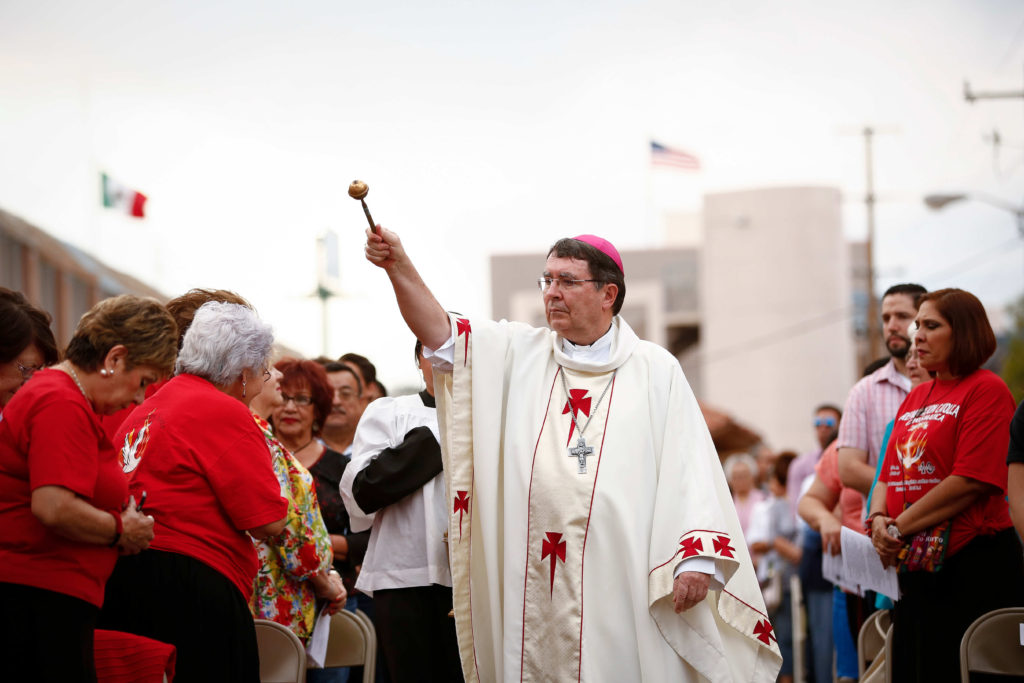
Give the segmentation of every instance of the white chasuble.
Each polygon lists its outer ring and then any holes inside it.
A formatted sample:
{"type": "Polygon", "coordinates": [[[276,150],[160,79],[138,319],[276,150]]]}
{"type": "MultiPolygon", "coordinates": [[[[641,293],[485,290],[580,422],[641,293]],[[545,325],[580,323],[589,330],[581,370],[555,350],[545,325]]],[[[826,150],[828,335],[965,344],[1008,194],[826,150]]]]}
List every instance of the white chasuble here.
{"type": "Polygon", "coordinates": [[[453,373],[434,372],[449,507],[449,550],[459,648],[467,681],[772,681],[782,662],[718,459],[698,407],[676,360],[658,346],[640,341],[624,321],[616,317],[610,358],[606,362],[578,361],[566,356],[556,333],[519,324],[454,318],[455,356],[453,373]],[[714,583],[705,601],[676,615],[672,603],[673,572],[682,559],[696,556],[714,559],[725,585],[714,583]],[[581,427],[587,451],[578,451],[581,427]]]}

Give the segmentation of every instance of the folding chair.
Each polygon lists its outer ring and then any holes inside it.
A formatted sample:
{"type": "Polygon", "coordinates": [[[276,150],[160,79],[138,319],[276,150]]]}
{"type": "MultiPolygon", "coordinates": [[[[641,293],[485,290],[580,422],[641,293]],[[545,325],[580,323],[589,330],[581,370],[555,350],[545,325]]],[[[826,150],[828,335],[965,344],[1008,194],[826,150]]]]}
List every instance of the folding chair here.
{"type": "Polygon", "coordinates": [[[869,665],[885,647],[886,634],[891,622],[891,618],[888,610],[878,610],[870,615],[861,627],[857,640],[858,666],[858,678],[862,679],[869,665]]]}
{"type": "Polygon", "coordinates": [[[363,666],[363,683],[368,683],[374,680],[375,672],[375,640],[371,641],[374,636],[360,617],[345,610],[341,610],[331,617],[327,648],[324,660],[324,668],[363,666]]]}
{"type": "Polygon", "coordinates": [[[260,663],[260,679],[262,683],[305,683],[306,669],[306,652],[301,640],[288,628],[271,620],[254,619],[260,663]]]}
{"type": "Polygon", "coordinates": [[[1013,607],[990,611],[977,619],[967,629],[962,639],[960,647],[960,661],[961,681],[968,682],[970,672],[987,673],[1007,675],[1024,675],[1024,607],[1013,607]]]}
{"type": "Polygon", "coordinates": [[[364,666],[364,681],[375,681],[375,669],[378,645],[376,636],[375,627],[368,615],[361,610],[357,609],[353,612],[360,620],[365,627],[365,631],[369,645],[367,653],[367,662],[364,666]]]}

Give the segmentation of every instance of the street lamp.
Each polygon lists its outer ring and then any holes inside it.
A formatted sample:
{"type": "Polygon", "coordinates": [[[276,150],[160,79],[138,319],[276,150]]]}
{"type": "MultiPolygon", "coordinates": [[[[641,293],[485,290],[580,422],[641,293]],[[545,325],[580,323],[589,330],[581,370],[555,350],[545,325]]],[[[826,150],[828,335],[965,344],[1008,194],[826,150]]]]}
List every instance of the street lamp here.
{"type": "Polygon", "coordinates": [[[940,210],[955,202],[969,199],[979,201],[1009,212],[1015,216],[1019,233],[1024,237],[1024,207],[1016,206],[997,197],[981,193],[935,194],[928,195],[924,198],[924,202],[931,210],[940,210]]]}

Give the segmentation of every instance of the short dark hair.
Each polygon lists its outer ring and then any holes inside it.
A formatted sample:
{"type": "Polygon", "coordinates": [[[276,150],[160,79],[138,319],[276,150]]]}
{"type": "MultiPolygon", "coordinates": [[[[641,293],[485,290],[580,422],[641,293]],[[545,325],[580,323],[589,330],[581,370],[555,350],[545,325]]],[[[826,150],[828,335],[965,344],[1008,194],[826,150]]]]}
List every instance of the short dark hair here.
{"type": "Polygon", "coordinates": [[[886,365],[891,361],[891,357],[888,356],[879,358],[869,363],[863,370],[862,377],[866,377],[872,374],[886,365]]]}
{"type": "Polygon", "coordinates": [[[347,353],[338,358],[339,362],[346,363],[352,363],[358,367],[364,381],[366,386],[374,382],[376,378],[376,369],[373,363],[366,357],[356,353],[347,353]]]}
{"type": "Polygon", "coordinates": [[[358,395],[361,397],[363,393],[363,384],[358,372],[357,372],[350,366],[338,361],[330,361],[323,364],[326,373],[346,372],[352,375],[355,379],[358,390],[358,395]]]}
{"type": "Polygon", "coordinates": [[[780,453],[773,465],[772,472],[772,476],[783,486],[787,486],[788,476],[788,471],[792,462],[797,458],[797,454],[792,451],[785,451],[780,453]]]}
{"type": "Polygon", "coordinates": [[[185,335],[193,320],[196,312],[201,306],[211,301],[241,305],[253,309],[250,303],[238,294],[228,290],[216,289],[193,288],[182,295],[171,300],[166,304],[166,308],[174,318],[178,328],[177,346],[180,352],[185,335]]]}
{"type": "Polygon", "coordinates": [[[281,386],[303,384],[308,386],[311,396],[314,409],[313,434],[319,433],[326,418],[330,412],[333,401],[333,389],[329,383],[323,366],[311,360],[307,360],[290,357],[284,357],[273,366],[282,373],[281,386]]]}
{"type": "Polygon", "coordinates": [[[417,338],[414,348],[414,361],[416,364],[418,366],[423,347],[423,343],[417,338]]]}
{"type": "Polygon", "coordinates": [[[949,358],[949,372],[956,377],[964,377],[976,371],[996,350],[996,339],[983,305],[972,293],[956,288],[945,288],[923,295],[920,300],[921,305],[927,301],[932,302],[938,312],[950,325],[952,332],[952,347],[949,358]]]}
{"type": "Polygon", "coordinates": [[[833,404],[828,404],[827,403],[818,405],[814,410],[814,414],[823,411],[831,411],[837,414],[837,415],[841,421],[842,416],[842,412],[840,408],[833,404]]]}
{"type": "Polygon", "coordinates": [[[596,290],[608,283],[617,285],[617,295],[612,308],[613,315],[617,315],[620,311],[624,301],[626,289],[623,272],[613,260],[606,254],[589,244],[572,238],[564,238],[557,241],[549,250],[547,257],[556,256],[560,258],[569,258],[585,261],[588,265],[592,279],[597,280],[594,284],[596,290]]]}
{"type": "Polygon", "coordinates": [[[919,308],[919,302],[922,295],[926,294],[928,290],[921,285],[914,283],[900,283],[889,287],[882,296],[883,301],[887,296],[901,294],[910,296],[914,304],[915,308],[919,308]]]}
{"type": "Polygon", "coordinates": [[[386,388],[379,379],[374,379],[373,384],[378,388],[381,397],[388,397],[388,392],[386,388]]]}
{"type": "Polygon", "coordinates": [[[32,305],[21,292],[0,288],[0,362],[7,363],[19,356],[30,344],[35,344],[43,357],[45,365],[52,365],[57,362],[59,356],[55,338],[50,326],[51,318],[48,313],[32,305]]]}

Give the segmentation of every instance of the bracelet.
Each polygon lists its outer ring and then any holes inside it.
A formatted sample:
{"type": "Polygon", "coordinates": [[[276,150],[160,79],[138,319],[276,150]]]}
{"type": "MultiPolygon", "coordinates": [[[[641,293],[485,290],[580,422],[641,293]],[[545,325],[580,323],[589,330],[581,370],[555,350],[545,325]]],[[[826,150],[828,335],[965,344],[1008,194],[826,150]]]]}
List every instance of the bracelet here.
{"type": "Polygon", "coordinates": [[[114,517],[116,526],[115,532],[115,536],[112,542],[108,544],[108,547],[114,548],[118,543],[123,532],[123,521],[119,513],[113,510],[106,511],[114,517]]]}
{"type": "Polygon", "coordinates": [[[874,518],[885,515],[887,513],[883,511],[877,511],[868,515],[868,516],[864,521],[864,525],[866,529],[870,530],[872,526],[874,518]]]}

